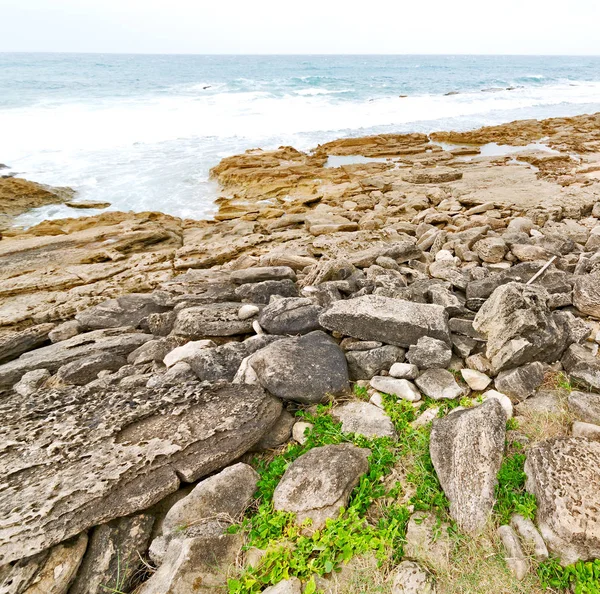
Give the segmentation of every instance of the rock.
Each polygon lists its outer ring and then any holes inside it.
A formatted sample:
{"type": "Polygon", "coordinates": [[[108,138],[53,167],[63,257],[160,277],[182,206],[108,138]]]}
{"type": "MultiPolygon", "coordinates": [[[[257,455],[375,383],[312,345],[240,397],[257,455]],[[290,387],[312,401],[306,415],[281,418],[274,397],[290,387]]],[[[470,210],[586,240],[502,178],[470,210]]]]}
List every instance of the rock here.
{"type": "Polygon", "coordinates": [[[568,405],[569,411],[582,421],[595,424],[600,425],[600,394],[588,392],[573,391],[569,394],[568,401],[568,405]]]}
{"type": "Polygon", "coordinates": [[[519,403],[515,406],[515,411],[517,415],[530,414],[557,415],[561,415],[565,412],[563,404],[563,396],[559,390],[541,390],[526,400],[519,403]]]}
{"type": "Polygon", "coordinates": [[[252,303],[265,304],[269,303],[272,296],[293,297],[298,297],[298,290],[296,284],[291,280],[288,279],[279,281],[273,280],[264,281],[259,283],[247,284],[242,285],[235,289],[235,294],[243,301],[252,303]]]}
{"type": "Polygon", "coordinates": [[[443,368],[447,368],[450,363],[452,356],[452,350],[445,342],[428,336],[420,337],[415,346],[411,345],[406,356],[409,362],[415,365],[420,369],[443,368]]]}
{"type": "Polygon", "coordinates": [[[503,260],[508,248],[503,239],[499,237],[487,237],[478,241],[473,245],[473,249],[482,261],[489,263],[498,263],[503,260]]]}
{"type": "Polygon", "coordinates": [[[279,340],[255,353],[249,362],[258,377],[260,384],[272,394],[282,399],[305,403],[323,402],[329,395],[337,395],[346,392],[349,388],[348,370],[345,356],[339,347],[328,335],[321,331],[315,331],[303,336],[279,340]]]}
{"type": "Polygon", "coordinates": [[[432,461],[441,485],[450,503],[450,514],[462,530],[471,534],[480,532],[487,522],[495,500],[494,491],[504,451],[506,428],[506,414],[498,401],[494,399],[489,399],[478,407],[462,410],[443,418],[433,420],[430,442],[430,452],[432,461]]]}
{"type": "Polygon", "coordinates": [[[405,400],[415,402],[421,399],[421,395],[419,391],[412,382],[405,379],[398,379],[386,376],[376,376],[371,379],[370,384],[373,388],[387,394],[394,395],[405,400]]]}
{"type": "Polygon", "coordinates": [[[279,281],[287,279],[292,281],[296,281],[296,275],[293,269],[287,266],[272,266],[268,267],[253,267],[231,272],[231,280],[237,284],[258,283],[266,281],[279,281]]]}
{"type": "Polygon", "coordinates": [[[342,423],[342,431],[345,433],[353,433],[363,435],[367,437],[389,437],[396,440],[397,435],[393,424],[388,416],[379,408],[372,404],[364,402],[352,401],[343,404],[333,409],[332,416],[335,420],[342,423]]]}
{"type": "Polygon", "coordinates": [[[573,288],[573,303],[578,310],[584,314],[600,319],[600,272],[577,276],[573,288]]]}
{"type": "Polygon", "coordinates": [[[510,521],[511,526],[518,534],[525,545],[527,550],[533,552],[535,559],[541,562],[547,560],[549,556],[546,544],[532,521],[528,518],[526,518],[519,514],[513,514],[510,521]]]}
{"type": "Polygon", "coordinates": [[[205,349],[215,348],[217,345],[211,340],[202,340],[198,341],[191,341],[181,346],[178,346],[166,354],[163,360],[165,366],[169,368],[180,362],[187,362],[200,354],[201,355],[205,349]]]}
{"type": "Polygon", "coordinates": [[[162,534],[154,539],[150,547],[150,557],[158,564],[162,563],[172,539],[183,539],[201,536],[217,536],[224,533],[229,525],[235,522],[243,513],[252,500],[260,476],[247,464],[238,463],[198,483],[188,495],[175,503],[167,513],[162,523],[162,534]]]}
{"type": "Polygon", "coordinates": [[[21,396],[28,397],[35,393],[51,376],[50,372],[45,369],[38,369],[24,374],[20,381],[13,387],[14,391],[21,396]]]}
{"type": "Polygon", "coordinates": [[[482,401],[486,402],[485,401],[489,399],[496,399],[500,403],[506,414],[507,419],[513,418],[513,408],[511,400],[506,395],[499,392],[495,390],[489,390],[482,395],[482,401]]]}
{"type": "Polygon", "coordinates": [[[529,286],[517,283],[509,283],[496,289],[477,314],[473,324],[475,329],[485,334],[488,340],[486,355],[497,372],[534,361],[553,362],[560,358],[572,340],[570,328],[565,320],[558,312],[553,314],[547,306],[549,295],[547,291],[541,287],[533,285],[529,286]]]}
{"type": "Polygon", "coordinates": [[[0,462],[6,473],[0,492],[0,516],[7,521],[0,525],[0,565],[35,554],[88,528],[147,508],[178,489],[180,481],[193,482],[227,465],[253,447],[269,429],[281,413],[281,403],[258,387],[221,384],[209,386],[196,383],[157,389],[128,389],[91,387],[44,391],[43,396],[35,394],[30,401],[12,393],[0,400],[0,415],[3,419],[0,435],[0,442],[12,441],[14,445],[0,454],[0,462]],[[28,472],[32,464],[36,466],[36,473],[28,472]],[[35,513],[43,504],[44,514],[35,513]]]}
{"type": "Polygon", "coordinates": [[[116,299],[111,299],[77,314],[75,318],[82,330],[93,330],[109,328],[117,328],[126,326],[137,327],[149,314],[166,312],[168,308],[160,304],[155,294],[132,294],[124,295],[116,299]]]}
{"type": "Polygon", "coordinates": [[[20,358],[0,366],[0,390],[8,388],[20,380],[25,373],[39,369],[46,369],[53,374],[61,367],[68,364],[91,356],[95,356],[100,352],[110,353],[115,357],[125,357],[132,351],[153,338],[151,335],[133,332],[127,328],[119,328],[117,329],[99,330],[79,335],[67,340],[31,351],[23,354],[20,358]]]}
{"type": "Polygon", "coordinates": [[[502,542],[506,552],[505,561],[507,565],[517,580],[522,581],[529,571],[529,565],[526,557],[523,551],[518,536],[510,525],[499,526],[497,532],[502,542]]]}
{"type": "Polygon", "coordinates": [[[527,491],[535,495],[537,500],[536,522],[549,550],[558,556],[563,567],[579,560],[592,560],[600,557],[600,518],[597,512],[600,506],[600,472],[598,466],[600,455],[600,442],[579,438],[559,438],[548,440],[538,444],[529,450],[525,465],[527,491]]]}
{"type": "Polygon", "coordinates": [[[81,332],[81,326],[77,320],[70,320],[59,325],[49,332],[48,337],[52,343],[55,343],[70,339],[77,335],[81,332]]]}
{"type": "Polygon", "coordinates": [[[392,582],[391,594],[436,594],[436,589],[430,577],[422,567],[413,561],[402,561],[393,571],[390,577],[392,582]]]}
{"type": "Polygon", "coordinates": [[[452,546],[449,536],[450,526],[445,523],[441,523],[435,515],[431,513],[416,512],[409,519],[406,532],[406,543],[403,548],[405,557],[419,561],[429,566],[441,568],[449,566],[452,546]]]}
{"type": "Polygon", "coordinates": [[[295,418],[292,414],[285,410],[283,410],[280,416],[274,424],[265,435],[258,443],[255,447],[255,451],[261,451],[274,449],[288,442],[292,436],[292,430],[295,423],[295,418]]]}
{"type": "Polygon", "coordinates": [[[417,417],[411,424],[412,428],[417,428],[425,426],[431,422],[438,417],[440,409],[439,407],[433,407],[429,408],[417,417]]]}
{"type": "Polygon", "coordinates": [[[485,374],[475,370],[469,369],[462,369],[461,374],[464,380],[471,389],[475,391],[483,391],[488,387],[492,380],[485,374]]]}
{"type": "Polygon", "coordinates": [[[153,363],[162,364],[164,359],[172,350],[181,345],[185,340],[177,337],[161,337],[147,342],[134,351],[129,354],[127,358],[127,363],[131,365],[141,365],[149,363],[153,363]]]}
{"type": "Polygon", "coordinates": [[[273,501],[274,509],[295,513],[297,523],[302,524],[307,518],[312,520],[311,528],[316,530],[323,526],[327,518],[336,518],[341,507],[346,505],[351,492],[358,483],[362,475],[368,471],[368,457],[371,451],[348,444],[315,447],[295,460],[287,469],[274,492],[273,501]]]}
{"type": "MultiPolygon", "coordinates": [[[[600,390],[600,360],[596,357],[589,350],[582,346],[577,344],[572,344],[566,352],[562,360],[563,367],[569,375],[571,379],[586,385],[593,389],[600,390]]],[[[0,366],[0,374],[2,369],[0,366]]]]}
{"type": "Polygon", "coordinates": [[[412,364],[404,363],[394,363],[389,370],[389,374],[393,377],[399,379],[406,379],[413,380],[417,378],[419,374],[419,370],[417,366],[412,364]]]}
{"type": "Polygon", "coordinates": [[[508,396],[515,401],[520,402],[524,400],[536,392],[544,379],[546,368],[542,363],[536,361],[530,364],[520,367],[500,372],[494,381],[497,389],[508,396]]]}
{"type": "Polygon", "coordinates": [[[575,421],[572,426],[571,434],[575,437],[581,437],[586,438],[597,441],[600,441],[600,425],[589,423],[575,421]]]}
{"type": "Polygon", "coordinates": [[[312,331],[320,329],[318,318],[323,309],[314,303],[308,298],[285,298],[272,302],[263,309],[258,319],[261,326],[267,332],[271,334],[284,335],[292,335],[305,334],[312,331]]]}
{"type": "Polygon", "coordinates": [[[0,362],[6,362],[16,358],[23,354],[44,344],[49,338],[49,333],[54,329],[54,324],[41,324],[15,332],[8,332],[4,334],[0,334],[0,362]]]}
{"type": "Polygon", "coordinates": [[[240,320],[238,314],[240,303],[223,302],[225,303],[216,303],[183,309],[178,312],[172,332],[174,335],[181,336],[196,340],[208,337],[227,336],[252,333],[252,319],[240,320]]]}
{"type": "Polygon", "coordinates": [[[415,382],[420,390],[427,396],[435,400],[448,399],[454,399],[468,394],[468,389],[461,387],[456,381],[453,375],[449,371],[442,369],[429,369],[417,378],[415,382]]]}
{"type": "Polygon", "coordinates": [[[94,528],[90,536],[86,552],[74,582],[69,590],[69,594],[102,594],[111,589],[126,591],[132,579],[142,565],[142,556],[148,548],[154,518],[147,514],[140,514],[135,516],[121,518],[94,528]]]}
{"type": "Polygon", "coordinates": [[[111,371],[115,371],[127,364],[127,360],[123,357],[104,351],[77,360],[62,366],[58,370],[56,375],[58,380],[62,383],[68,385],[84,385],[92,381],[97,377],[99,372],[104,370],[111,371]]]}
{"type": "Polygon", "coordinates": [[[71,202],[73,201],[66,202],[65,205],[71,208],[78,209],[104,209],[109,207],[112,203],[99,201],[85,200],[86,201],[71,202]]]}
{"type": "Polygon", "coordinates": [[[396,362],[404,360],[405,351],[399,347],[390,345],[386,345],[381,347],[368,350],[361,350],[351,351],[346,353],[346,358],[348,365],[350,379],[353,381],[370,379],[383,371],[389,370],[396,362]]]}
{"type": "Polygon", "coordinates": [[[297,578],[293,577],[289,579],[281,581],[274,586],[269,587],[263,590],[263,594],[302,594],[302,582],[297,578]]]}
{"type": "Polygon", "coordinates": [[[423,336],[431,336],[450,344],[450,338],[446,310],[441,306],[417,303],[380,296],[369,295],[348,300],[336,301],[319,318],[321,325],[329,330],[364,340],[375,340],[401,347],[407,347],[415,343],[423,336]]]}
{"type": "Polygon", "coordinates": [[[251,304],[246,304],[239,308],[238,315],[239,320],[246,320],[254,317],[260,312],[260,308],[258,306],[251,304]]]}
{"type": "Polygon", "coordinates": [[[173,310],[168,312],[156,314],[151,314],[144,320],[143,325],[149,332],[157,336],[168,336],[172,331],[176,318],[176,314],[173,310]]]}
{"type": "Polygon", "coordinates": [[[137,590],[137,594],[188,594],[192,592],[205,593],[212,593],[226,586],[229,568],[233,565],[241,551],[243,543],[243,538],[239,533],[215,536],[207,536],[183,539],[175,539],[171,541],[163,563],[147,582],[137,590]]]}
{"type": "Polygon", "coordinates": [[[412,169],[410,173],[406,173],[403,177],[406,182],[416,184],[436,184],[460,180],[463,176],[462,172],[456,170],[449,167],[435,167],[433,168],[412,169]]]}
{"type": "Polygon", "coordinates": [[[293,426],[292,432],[292,436],[295,441],[300,444],[304,444],[307,439],[306,435],[307,430],[312,430],[313,424],[307,422],[297,421],[293,426]]]}
{"type": "Polygon", "coordinates": [[[149,388],[159,388],[178,385],[178,384],[191,382],[198,380],[196,375],[188,363],[181,362],[174,365],[165,372],[167,373],[155,375],[148,379],[146,386],[149,388]]]}

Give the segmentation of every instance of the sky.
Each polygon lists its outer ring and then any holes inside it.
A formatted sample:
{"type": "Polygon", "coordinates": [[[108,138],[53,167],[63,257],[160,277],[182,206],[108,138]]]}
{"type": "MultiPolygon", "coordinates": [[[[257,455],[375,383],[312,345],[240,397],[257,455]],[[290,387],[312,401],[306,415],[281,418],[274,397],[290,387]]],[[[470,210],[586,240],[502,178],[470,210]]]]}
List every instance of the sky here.
{"type": "Polygon", "coordinates": [[[600,55],[600,0],[501,0],[493,3],[488,0],[360,0],[302,0],[298,2],[279,0],[0,0],[0,51],[88,52],[111,53],[288,54],[551,54],[600,55]]]}

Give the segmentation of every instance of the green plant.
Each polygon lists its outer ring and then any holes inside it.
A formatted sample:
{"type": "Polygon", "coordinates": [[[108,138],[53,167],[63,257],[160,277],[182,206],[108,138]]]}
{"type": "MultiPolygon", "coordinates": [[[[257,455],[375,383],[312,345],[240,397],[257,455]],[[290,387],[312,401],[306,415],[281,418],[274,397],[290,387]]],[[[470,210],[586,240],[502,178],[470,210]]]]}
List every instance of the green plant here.
{"type": "Polygon", "coordinates": [[[368,389],[367,388],[363,386],[359,386],[358,384],[354,384],[353,388],[353,392],[356,397],[362,400],[364,400],[368,401],[369,399],[368,389]]]}
{"type": "Polygon", "coordinates": [[[519,423],[517,419],[513,417],[513,418],[508,419],[506,425],[506,430],[509,431],[513,430],[512,431],[520,429],[519,428],[519,423]]]}
{"type": "Polygon", "coordinates": [[[588,561],[580,561],[570,566],[564,567],[555,559],[551,559],[540,564],[538,568],[538,574],[542,586],[546,589],[551,588],[563,591],[570,588],[574,594],[600,594],[600,560],[588,561]]]}

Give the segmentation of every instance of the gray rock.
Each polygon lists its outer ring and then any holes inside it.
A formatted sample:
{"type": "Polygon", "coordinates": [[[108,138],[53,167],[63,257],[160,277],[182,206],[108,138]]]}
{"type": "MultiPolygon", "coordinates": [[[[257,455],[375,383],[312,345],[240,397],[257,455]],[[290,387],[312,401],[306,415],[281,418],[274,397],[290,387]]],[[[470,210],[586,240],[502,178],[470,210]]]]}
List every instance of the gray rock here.
{"type": "Polygon", "coordinates": [[[529,565],[525,554],[521,546],[518,536],[511,526],[507,525],[503,525],[498,528],[497,532],[502,542],[506,552],[505,561],[508,567],[513,574],[519,581],[523,580],[529,570],[529,565]]]}
{"type": "Polygon", "coordinates": [[[42,324],[36,326],[30,327],[20,331],[13,332],[9,332],[0,335],[0,362],[6,362],[16,358],[25,353],[42,345],[48,341],[50,332],[54,329],[54,324],[42,324]]]}
{"type": "Polygon", "coordinates": [[[450,563],[453,544],[450,538],[450,526],[446,523],[442,523],[433,513],[415,512],[410,517],[406,531],[406,543],[403,548],[405,557],[422,562],[427,565],[439,568],[449,567],[450,563]]]}
{"type": "Polygon", "coordinates": [[[486,341],[485,335],[481,333],[474,329],[473,325],[473,321],[469,319],[459,318],[450,318],[449,321],[449,326],[450,330],[454,333],[463,335],[471,338],[478,341],[486,341]]]}
{"type": "Polygon", "coordinates": [[[177,337],[164,337],[158,339],[149,341],[128,355],[127,362],[132,365],[141,365],[147,363],[162,363],[167,354],[171,352],[178,347],[185,340],[177,337]]]}
{"type": "Polygon", "coordinates": [[[345,433],[353,433],[363,435],[367,437],[389,437],[396,440],[397,435],[393,424],[385,412],[376,406],[366,402],[352,401],[343,404],[333,409],[332,416],[335,420],[342,423],[342,431],[345,433]]]}
{"type": "Polygon", "coordinates": [[[569,394],[568,401],[568,405],[569,411],[582,421],[589,423],[600,424],[600,394],[587,392],[573,391],[569,394]]]}
{"type": "Polygon", "coordinates": [[[419,374],[419,370],[417,366],[407,363],[395,363],[389,370],[389,374],[393,377],[399,379],[404,379],[413,380],[417,378],[419,374]]]}
{"type": "Polygon", "coordinates": [[[419,376],[415,382],[421,391],[427,396],[435,400],[448,399],[454,399],[468,394],[469,390],[459,385],[452,373],[443,369],[429,369],[419,376]]]}
{"type": "Polygon", "coordinates": [[[411,346],[408,351],[406,357],[409,362],[417,366],[420,370],[424,369],[441,368],[446,369],[450,363],[452,356],[452,351],[446,342],[426,336],[420,338],[416,344],[411,346]]]}
{"type": "Polygon", "coordinates": [[[0,524],[0,565],[35,554],[88,528],[147,508],[179,488],[180,481],[193,482],[224,467],[253,447],[269,429],[281,413],[281,403],[258,387],[221,384],[209,386],[196,383],[159,389],[79,388],[46,391],[27,399],[12,393],[0,400],[0,444],[10,440],[14,445],[0,453],[0,463],[5,473],[0,490],[0,517],[7,520],[0,524]],[[42,505],[44,514],[37,513],[42,505]]]}
{"type": "Polygon", "coordinates": [[[418,564],[413,561],[402,561],[394,570],[390,576],[392,583],[391,594],[436,594],[436,589],[429,574],[418,564]]]}
{"type": "Polygon", "coordinates": [[[239,534],[228,534],[226,535],[197,537],[193,538],[172,540],[166,553],[164,562],[146,583],[142,585],[135,593],[139,594],[169,594],[212,593],[224,589],[227,583],[228,571],[235,562],[242,549],[243,537],[239,534]]]}
{"type": "Polygon", "coordinates": [[[572,423],[571,433],[573,437],[582,437],[587,438],[591,440],[600,441],[600,425],[576,421],[572,423]]]}
{"type": "Polygon", "coordinates": [[[245,269],[233,271],[231,274],[231,280],[237,284],[256,283],[267,281],[276,281],[288,279],[294,281],[296,280],[296,274],[292,268],[285,266],[275,266],[271,267],[253,267],[245,269]]]}
{"type": "Polygon", "coordinates": [[[494,399],[490,399],[477,407],[456,412],[446,417],[433,420],[430,442],[430,452],[432,461],[444,492],[450,503],[450,514],[461,529],[468,533],[478,533],[485,527],[495,501],[494,492],[504,451],[506,428],[506,415],[500,403],[494,399]]]}
{"type": "Polygon", "coordinates": [[[536,522],[549,550],[558,556],[563,567],[579,560],[588,560],[600,558],[600,517],[597,511],[600,507],[600,471],[597,463],[600,458],[600,442],[579,438],[558,438],[542,442],[529,450],[525,465],[525,472],[527,476],[526,489],[536,496],[537,502],[536,522]]]}
{"type": "Polygon", "coordinates": [[[52,343],[60,342],[71,338],[75,336],[81,332],[81,326],[77,320],[71,320],[61,324],[48,333],[48,337],[52,343]]]}
{"type": "MultiPolygon", "coordinates": [[[[563,367],[572,379],[587,385],[592,389],[600,390],[600,360],[592,354],[589,350],[582,346],[577,344],[572,344],[566,352],[562,360],[563,367]]],[[[0,366],[0,374],[2,368],[0,366]]]]}
{"type": "Polygon", "coordinates": [[[249,365],[255,372],[261,385],[272,394],[282,399],[305,403],[322,402],[329,395],[336,395],[344,393],[349,389],[349,380],[346,359],[342,350],[328,335],[321,331],[315,331],[303,336],[279,340],[255,353],[249,361],[249,365]]]}
{"type": "MultiPolygon", "coordinates": [[[[183,339],[179,339],[175,342],[170,342],[172,346],[170,350],[163,355],[162,361],[167,368],[169,368],[180,362],[188,362],[188,361],[204,354],[206,349],[211,349],[217,347],[216,343],[211,340],[190,341],[184,344],[180,344],[183,339]]],[[[174,339],[170,337],[171,341],[174,339]]]]}
{"type": "Polygon", "coordinates": [[[386,345],[381,347],[368,350],[358,350],[346,352],[346,356],[350,377],[353,381],[370,379],[383,371],[389,370],[396,362],[403,361],[406,352],[398,346],[386,345]]]}
{"type": "Polygon", "coordinates": [[[433,278],[440,279],[449,282],[454,287],[462,291],[466,289],[469,280],[467,276],[451,262],[441,261],[430,264],[429,271],[433,278]]]}
{"type": "Polygon", "coordinates": [[[323,309],[306,298],[292,298],[279,299],[266,306],[262,311],[259,317],[259,322],[262,328],[267,332],[271,334],[282,335],[292,335],[305,334],[320,328],[318,317],[323,309]]]}
{"type": "Polygon", "coordinates": [[[494,381],[497,389],[508,396],[514,401],[520,402],[526,399],[535,393],[544,380],[546,366],[538,361],[520,367],[500,372],[494,381]]]}
{"type": "Polygon", "coordinates": [[[288,580],[283,580],[273,586],[267,588],[263,590],[263,594],[302,594],[302,582],[297,578],[293,577],[288,580]]]}
{"type": "Polygon", "coordinates": [[[421,395],[419,391],[412,382],[405,379],[398,379],[386,376],[376,376],[371,379],[370,384],[373,388],[387,394],[394,395],[405,400],[414,402],[421,399],[421,395]]]}
{"type": "Polygon", "coordinates": [[[51,376],[50,372],[45,369],[38,369],[24,374],[20,381],[14,386],[14,391],[18,394],[25,397],[30,396],[36,392],[51,376]]]}
{"type": "Polygon", "coordinates": [[[290,440],[295,422],[295,418],[290,412],[283,410],[280,416],[274,424],[254,448],[255,451],[262,451],[276,448],[286,443],[290,440]]]}
{"type": "Polygon", "coordinates": [[[141,557],[147,550],[154,521],[153,515],[141,514],[129,517],[121,518],[94,528],[90,536],[86,552],[74,582],[69,590],[69,594],[104,594],[111,588],[115,590],[124,591],[128,590],[131,580],[142,564],[141,557]]]}
{"type": "Polygon", "coordinates": [[[244,320],[254,317],[261,312],[260,308],[256,305],[250,304],[242,305],[238,311],[238,315],[239,319],[244,320]]]}
{"type": "Polygon", "coordinates": [[[573,303],[578,310],[584,314],[600,319],[600,271],[592,274],[578,276],[575,281],[573,291],[573,303]]]}
{"type": "Polygon", "coordinates": [[[298,289],[296,285],[292,280],[287,279],[285,280],[271,280],[250,284],[244,284],[235,289],[235,293],[237,297],[246,302],[261,304],[267,304],[272,296],[293,297],[298,297],[298,289]]]}
{"type": "Polygon", "coordinates": [[[235,302],[226,302],[222,303],[215,303],[188,308],[178,311],[172,332],[174,335],[186,337],[194,340],[214,336],[229,336],[252,333],[252,319],[240,320],[238,316],[240,305],[235,302]]]}
{"type": "Polygon", "coordinates": [[[452,351],[461,359],[465,359],[470,356],[477,347],[478,343],[473,339],[469,337],[456,334],[451,334],[452,347],[452,351]]]}
{"type": "Polygon", "coordinates": [[[379,296],[369,295],[353,299],[335,302],[319,318],[321,325],[329,330],[364,340],[375,340],[394,345],[406,347],[416,343],[421,336],[431,336],[450,344],[450,337],[445,309],[441,306],[411,302],[379,296]]]}
{"type": "Polygon", "coordinates": [[[531,519],[526,518],[519,514],[514,514],[511,518],[510,524],[518,534],[528,550],[532,551],[536,560],[541,562],[547,560],[549,556],[546,544],[531,519]]]}
{"type": "Polygon", "coordinates": [[[158,564],[162,563],[170,543],[174,539],[183,539],[201,536],[217,536],[224,533],[228,526],[235,522],[243,513],[252,500],[260,476],[247,464],[238,463],[223,470],[217,474],[198,483],[188,495],[175,503],[167,513],[161,525],[162,534],[154,539],[150,547],[150,557],[158,564]]]}
{"type": "Polygon", "coordinates": [[[312,520],[311,529],[318,529],[324,525],[327,518],[336,518],[341,507],[347,504],[351,492],[358,483],[362,475],[368,471],[368,462],[369,450],[358,448],[350,444],[341,444],[313,448],[293,462],[287,469],[275,490],[273,498],[274,509],[296,513],[296,522],[302,524],[307,518],[312,520]]]}
{"type": "Polygon", "coordinates": [[[197,380],[197,376],[188,363],[184,362],[179,362],[171,367],[163,374],[154,375],[147,380],[146,386],[149,388],[160,388],[169,386],[173,386],[184,383],[192,382],[197,380]]]}
{"type": "Polygon", "coordinates": [[[108,328],[117,328],[126,326],[137,327],[148,315],[156,313],[162,313],[170,309],[159,302],[160,298],[154,293],[149,294],[127,294],[117,298],[108,300],[98,305],[78,313],[75,317],[83,330],[92,330],[108,328]]]}
{"type": "Polygon", "coordinates": [[[573,339],[567,320],[557,312],[553,314],[547,306],[549,295],[543,287],[525,285],[517,283],[509,283],[498,288],[485,303],[478,313],[474,321],[474,328],[487,336],[487,349],[486,354],[496,372],[515,367],[534,361],[553,362],[560,358],[573,339]]]}
{"type": "Polygon", "coordinates": [[[69,385],[85,385],[97,378],[99,372],[104,370],[111,371],[115,371],[126,365],[127,361],[124,357],[119,356],[107,351],[96,353],[69,363],[59,368],[56,375],[58,380],[64,384],[69,385]]]}
{"type": "Polygon", "coordinates": [[[158,313],[150,314],[142,323],[143,328],[155,336],[166,336],[170,334],[173,328],[176,318],[176,313],[173,311],[169,311],[164,313],[158,313]]]}
{"type": "Polygon", "coordinates": [[[153,338],[151,335],[133,332],[130,328],[116,328],[118,329],[99,330],[79,335],[67,340],[31,351],[23,354],[20,358],[0,366],[0,391],[10,387],[18,381],[27,372],[42,368],[54,373],[62,366],[101,352],[107,352],[118,357],[125,357],[132,351],[153,338]]]}
{"type": "Polygon", "coordinates": [[[521,402],[515,406],[516,415],[529,414],[557,415],[564,412],[563,408],[561,392],[556,390],[541,390],[526,400],[521,402]]]}

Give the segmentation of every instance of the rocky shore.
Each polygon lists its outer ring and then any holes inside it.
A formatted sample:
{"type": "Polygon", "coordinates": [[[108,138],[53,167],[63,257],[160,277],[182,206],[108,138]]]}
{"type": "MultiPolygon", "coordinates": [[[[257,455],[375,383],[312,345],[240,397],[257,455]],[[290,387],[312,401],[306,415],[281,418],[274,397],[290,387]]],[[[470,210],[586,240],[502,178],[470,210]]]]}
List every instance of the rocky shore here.
{"type": "MultiPolygon", "coordinates": [[[[0,248],[0,457],[5,473],[0,485],[0,594],[183,593],[213,591],[236,593],[367,592],[413,593],[599,591],[600,554],[600,114],[541,121],[524,121],[463,133],[387,135],[333,141],[305,154],[290,147],[226,157],[212,172],[223,191],[215,221],[189,221],[158,213],[116,213],[46,222],[24,231],[5,224],[0,248]]],[[[43,202],[21,199],[43,191],[18,178],[1,178],[0,202],[9,217],[43,202]]],[[[62,202],[70,192],[42,189],[62,202]]]]}

